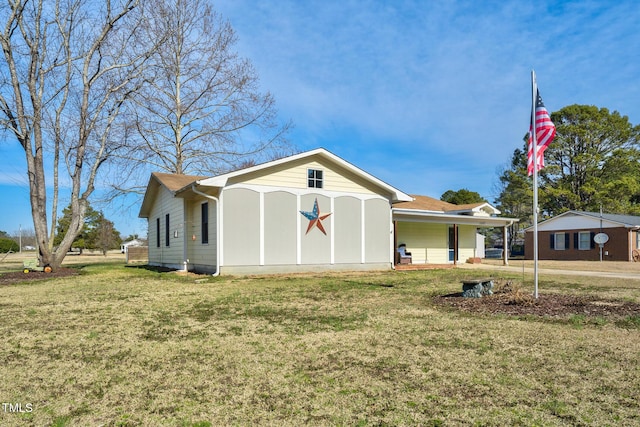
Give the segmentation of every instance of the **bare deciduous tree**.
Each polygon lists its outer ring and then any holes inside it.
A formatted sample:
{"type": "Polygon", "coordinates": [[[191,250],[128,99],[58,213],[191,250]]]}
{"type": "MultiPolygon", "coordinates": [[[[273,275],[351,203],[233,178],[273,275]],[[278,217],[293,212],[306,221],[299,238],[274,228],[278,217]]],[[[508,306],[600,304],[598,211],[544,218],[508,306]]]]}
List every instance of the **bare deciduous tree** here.
{"type": "Polygon", "coordinates": [[[138,177],[123,176],[128,183],[119,187],[127,189],[133,180],[145,185],[149,170],[181,174],[185,173],[205,175],[225,172],[248,161],[265,160],[292,153],[284,136],[290,124],[280,125],[277,120],[274,98],[271,93],[260,93],[258,75],[249,61],[240,57],[235,50],[236,36],[230,24],[217,15],[207,0],[154,0],[151,34],[162,35],[168,40],[155,53],[147,70],[146,84],[135,96],[136,106],[131,113],[135,120],[137,135],[143,142],[134,143],[131,152],[125,158],[128,172],[144,171],[143,181],[138,177]]]}
{"type": "Polygon", "coordinates": [[[58,268],[83,225],[88,199],[94,191],[99,169],[125,144],[121,134],[114,138],[114,129],[124,128],[120,122],[121,112],[127,101],[139,86],[144,63],[149,57],[148,41],[140,39],[136,27],[145,25],[139,0],[105,0],[101,2],[89,2],[80,0],[34,1],[10,0],[0,8],[0,45],[3,51],[0,64],[0,124],[23,146],[26,161],[33,221],[41,262],[58,268]],[[59,246],[54,249],[53,240],[56,224],[58,200],[61,188],[68,188],[72,217],[71,223],[59,246]],[[47,204],[47,186],[51,187],[52,204],[47,204]]]}
{"type": "Polygon", "coordinates": [[[24,150],[28,175],[33,222],[41,263],[57,268],[82,229],[89,199],[94,194],[97,179],[128,191],[139,182],[128,175],[137,171],[160,170],[178,173],[214,173],[231,169],[243,163],[289,154],[291,150],[283,137],[290,125],[278,125],[273,96],[259,91],[257,74],[248,61],[240,58],[233,49],[236,38],[231,26],[216,15],[206,0],[106,0],[102,2],[83,0],[9,0],[0,10],[0,45],[4,53],[0,58],[0,126],[17,140],[24,150]],[[72,223],[56,248],[54,244],[58,207],[60,197],[71,203],[72,223]],[[61,189],[69,189],[69,194],[61,196],[61,189]]]}

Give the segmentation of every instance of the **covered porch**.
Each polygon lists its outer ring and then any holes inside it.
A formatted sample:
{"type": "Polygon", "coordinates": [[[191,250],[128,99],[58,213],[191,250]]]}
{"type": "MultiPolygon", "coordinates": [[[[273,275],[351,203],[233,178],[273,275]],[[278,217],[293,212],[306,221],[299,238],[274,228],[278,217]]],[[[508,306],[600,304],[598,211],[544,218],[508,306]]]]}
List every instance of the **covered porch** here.
{"type": "MultiPolygon", "coordinates": [[[[462,209],[458,212],[442,212],[411,207],[393,207],[392,212],[394,243],[394,264],[401,269],[436,266],[454,266],[471,258],[480,258],[484,256],[483,240],[477,238],[477,230],[483,228],[502,228],[504,242],[508,240],[508,227],[519,220],[512,218],[503,218],[491,215],[500,212],[486,203],[481,209],[462,209]],[[406,252],[410,254],[410,260],[405,258],[401,260],[397,253],[397,248],[404,244],[406,252]]],[[[503,264],[508,266],[508,251],[503,251],[503,264]]]]}

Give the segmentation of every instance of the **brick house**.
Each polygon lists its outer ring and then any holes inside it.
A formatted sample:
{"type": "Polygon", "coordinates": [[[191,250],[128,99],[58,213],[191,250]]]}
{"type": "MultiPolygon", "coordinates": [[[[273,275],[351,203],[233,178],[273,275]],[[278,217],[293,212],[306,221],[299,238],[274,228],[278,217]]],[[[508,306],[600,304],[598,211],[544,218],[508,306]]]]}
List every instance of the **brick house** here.
{"type": "MultiPolygon", "coordinates": [[[[538,224],[538,257],[542,260],[600,260],[600,246],[594,242],[594,236],[601,232],[606,234],[610,240],[602,246],[603,260],[616,261],[640,261],[640,216],[609,214],[603,214],[591,212],[568,211],[538,224]]],[[[525,259],[533,259],[533,226],[525,229],[525,259]]]]}

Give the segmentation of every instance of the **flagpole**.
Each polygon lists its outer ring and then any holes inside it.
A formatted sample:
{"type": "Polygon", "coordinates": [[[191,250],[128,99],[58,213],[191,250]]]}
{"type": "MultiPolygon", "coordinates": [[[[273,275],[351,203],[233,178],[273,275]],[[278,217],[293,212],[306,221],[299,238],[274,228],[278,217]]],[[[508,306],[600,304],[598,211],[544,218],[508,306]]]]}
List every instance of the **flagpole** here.
{"type": "Polygon", "coordinates": [[[532,125],[531,134],[533,149],[533,233],[534,271],[534,298],[538,300],[538,185],[537,181],[538,173],[538,148],[536,126],[536,105],[537,85],[534,69],[531,73],[532,83],[532,98],[531,121],[532,125]]]}

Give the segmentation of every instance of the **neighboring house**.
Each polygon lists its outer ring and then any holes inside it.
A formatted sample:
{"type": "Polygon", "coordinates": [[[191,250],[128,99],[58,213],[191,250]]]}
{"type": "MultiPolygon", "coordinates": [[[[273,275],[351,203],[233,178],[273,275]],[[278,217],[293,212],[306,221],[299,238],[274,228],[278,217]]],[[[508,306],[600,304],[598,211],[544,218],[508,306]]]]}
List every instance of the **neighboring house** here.
{"type": "Polygon", "coordinates": [[[129,247],[132,246],[143,246],[147,243],[143,241],[138,239],[132,239],[132,240],[124,242],[121,245],[121,253],[127,253],[129,247]]]}
{"type": "Polygon", "coordinates": [[[488,204],[457,206],[422,196],[413,197],[384,182],[324,149],[317,149],[214,177],[203,177],[156,173],[151,175],[139,216],[148,219],[149,264],[219,274],[243,274],[308,271],[388,269],[394,265],[396,249],[401,242],[405,243],[415,263],[447,263],[476,256],[475,230],[479,226],[505,226],[515,220],[491,217],[498,212],[488,204]]]}
{"type": "MultiPolygon", "coordinates": [[[[600,246],[594,242],[594,236],[601,232],[605,233],[609,239],[603,246],[603,260],[620,261],[632,261],[640,255],[638,251],[640,247],[640,217],[636,216],[609,214],[601,214],[592,212],[568,211],[538,224],[538,258],[544,260],[600,260],[600,246]]],[[[533,226],[525,229],[525,259],[533,259],[533,226]]]]}

